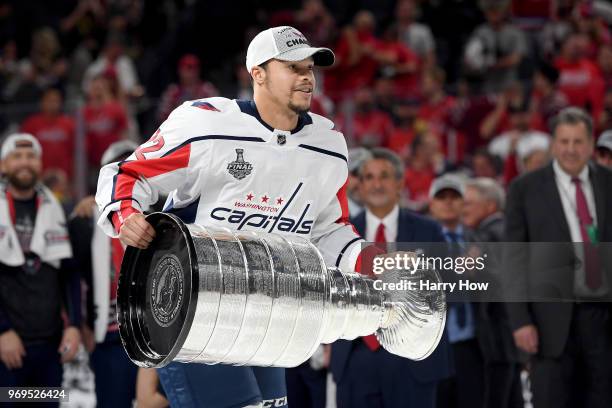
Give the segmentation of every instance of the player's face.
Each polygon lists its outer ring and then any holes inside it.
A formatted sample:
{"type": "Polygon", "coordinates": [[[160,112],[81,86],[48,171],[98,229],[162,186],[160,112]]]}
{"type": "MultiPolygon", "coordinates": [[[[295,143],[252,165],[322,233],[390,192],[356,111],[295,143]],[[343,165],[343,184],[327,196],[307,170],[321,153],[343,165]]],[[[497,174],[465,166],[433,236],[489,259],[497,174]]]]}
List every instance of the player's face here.
{"type": "Polygon", "coordinates": [[[32,148],[17,148],[6,157],[2,163],[2,170],[5,174],[10,184],[15,188],[19,190],[28,190],[34,186],[38,180],[41,170],[41,161],[32,148]]]}
{"type": "Polygon", "coordinates": [[[266,65],[266,80],[264,85],[271,97],[275,99],[281,106],[287,107],[294,112],[299,113],[307,112],[309,110],[315,85],[314,69],[314,63],[312,58],[308,58],[304,60],[293,62],[286,61],[272,60],[266,65]]]}

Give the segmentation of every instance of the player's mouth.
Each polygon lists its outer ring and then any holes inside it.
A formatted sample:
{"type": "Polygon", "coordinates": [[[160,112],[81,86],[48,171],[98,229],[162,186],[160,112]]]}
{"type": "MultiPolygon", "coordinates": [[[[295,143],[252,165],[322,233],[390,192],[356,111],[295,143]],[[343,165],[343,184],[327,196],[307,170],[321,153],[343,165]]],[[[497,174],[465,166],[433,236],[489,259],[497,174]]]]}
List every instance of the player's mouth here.
{"type": "Polygon", "coordinates": [[[294,90],[297,92],[302,92],[308,94],[312,94],[313,89],[309,87],[307,88],[298,88],[294,90]]]}

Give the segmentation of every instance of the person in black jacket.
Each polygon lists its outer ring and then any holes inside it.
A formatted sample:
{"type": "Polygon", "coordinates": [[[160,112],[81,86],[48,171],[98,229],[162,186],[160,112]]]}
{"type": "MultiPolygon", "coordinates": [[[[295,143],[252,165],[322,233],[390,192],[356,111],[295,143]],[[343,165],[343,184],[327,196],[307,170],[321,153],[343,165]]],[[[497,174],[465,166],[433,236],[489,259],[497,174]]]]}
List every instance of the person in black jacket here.
{"type": "Polygon", "coordinates": [[[514,298],[508,309],[515,342],[518,348],[532,355],[531,376],[535,408],[592,407],[612,407],[612,310],[609,302],[612,288],[612,264],[610,246],[612,239],[612,171],[590,161],[594,148],[592,119],[582,109],[568,108],[557,114],[551,128],[553,134],[552,153],[554,160],[550,165],[527,174],[514,181],[509,189],[506,211],[505,241],[548,243],[530,247],[509,245],[504,257],[504,266],[513,265],[504,273],[508,283],[508,295],[514,298]],[[577,379],[583,382],[578,386],[577,379]]]}
{"type": "Polygon", "coordinates": [[[484,358],[484,407],[497,408],[522,408],[524,404],[520,376],[521,365],[517,350],[514,344],[505,303],[499,302],[500,298],[492,293],[498,292],[501,255],[499,243],[503,242],[504,230],[504,214],[505,194],[503,188],[492,178],[477,178],[466,182],[463,215],[463,222],[468,229],[465,240],[479,246],[481,252],[488,255],[487,266],[478,278],[488,281],[491,287],[485,297],[476,303],[477,338],[484,358]]]}
{"type": "Polygon", "coordinates": [[[62,363],[74,359],[80,345],[80,282],[78,272],[71,262],[72,254],[62,208],[51,192],[39,182],[42,150],[38,141],[30,134],[15,134],[7,138],[2,145],[2,172],[5,178],[0,185],[0,387],[61,387],[63,374],[62,363]],[[61,318],[64,311],[67,323],[61,318]]]}

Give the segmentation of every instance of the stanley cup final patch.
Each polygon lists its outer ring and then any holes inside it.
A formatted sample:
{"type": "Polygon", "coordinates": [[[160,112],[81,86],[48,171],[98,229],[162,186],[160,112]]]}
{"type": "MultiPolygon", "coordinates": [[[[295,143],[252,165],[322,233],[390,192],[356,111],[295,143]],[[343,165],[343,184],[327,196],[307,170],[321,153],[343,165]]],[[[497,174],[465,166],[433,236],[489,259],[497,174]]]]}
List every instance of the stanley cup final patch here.
{"type": "Polygon", "coordinates": [[[244,178],[251,173],[253,168],[252,164],[244,160],[243,153],[244,155],[244,149],[239,149],[235,149],[237,154],[237,158],[233,161],[228,164],[227,169],[230,174],[237,179],[240,180],[244,178]]]}

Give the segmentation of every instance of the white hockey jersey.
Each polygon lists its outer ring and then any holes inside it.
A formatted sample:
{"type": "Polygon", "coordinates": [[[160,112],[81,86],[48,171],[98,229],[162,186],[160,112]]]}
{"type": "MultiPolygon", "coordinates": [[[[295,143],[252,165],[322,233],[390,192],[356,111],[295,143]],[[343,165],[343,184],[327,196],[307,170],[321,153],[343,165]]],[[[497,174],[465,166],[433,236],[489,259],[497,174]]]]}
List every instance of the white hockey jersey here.
{"type": "Polygon", "coordinates": [[[175,110],[150,139],[136,150],[125,162],[108,164],[101,169],[96,197],[101,213],[98,223],[109,236],[117,237],[109,213],[117,225],[132,212],[145,210],[158,200],[159,193],[169,194],[165,210],[178,213],[184,221],[214,227],[269,232],[284,235],[297,235],[311,240],[322,253],[328,266],[337,266],[346,271],[353,271],[359,254],[362,240],[349,222],[346,189],[348,175],[346,143],[341,133],[334,131],[332,121],[311,113],[300,115],[297,127],[292,132],[274,129],[261,120],[253,101],[238,101],[217,97],[186,102],[175,110]]]}

